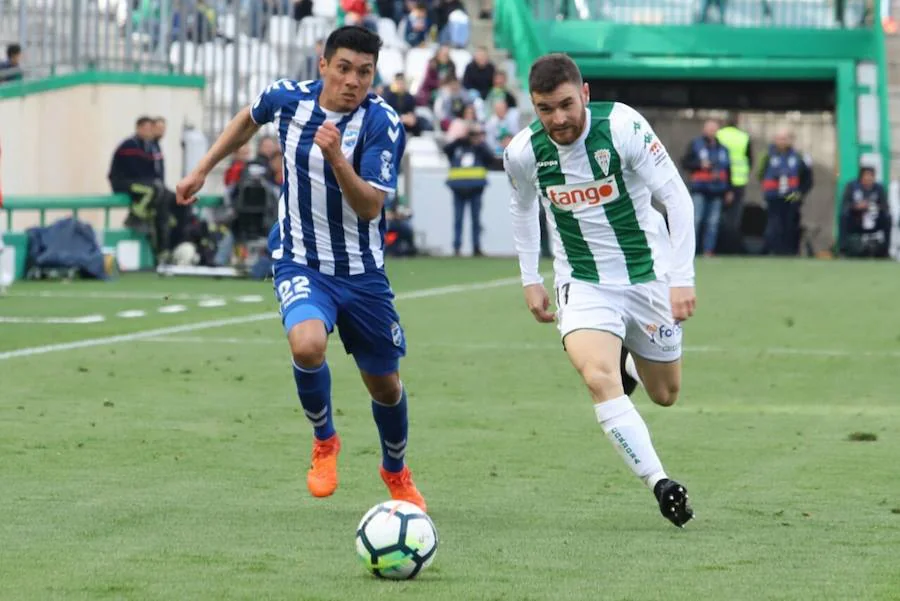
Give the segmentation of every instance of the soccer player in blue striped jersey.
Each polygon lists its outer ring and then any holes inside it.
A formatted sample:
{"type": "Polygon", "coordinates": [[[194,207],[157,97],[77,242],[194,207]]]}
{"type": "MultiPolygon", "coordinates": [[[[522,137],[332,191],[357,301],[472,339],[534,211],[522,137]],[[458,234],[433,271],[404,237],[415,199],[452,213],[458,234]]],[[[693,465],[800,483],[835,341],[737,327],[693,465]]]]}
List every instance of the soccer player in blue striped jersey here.
{"type": "Polygon", "coordinates": [[[385,197],[396,190],[398,169],[405,146],[405,131],[396,112],[377,95],[369,94],[382,40],[367,29],[349,26],[337,29],[328,37],[319,64],[321,80],[299,82],[280,79],[263,91],[252,106],[239,112],[197,166],[176,188],[178,203],[192,203],[213,167],[248,141],[265,122],[277,124],[285,166],[278,221],[268,239],[273,254],[275,291],[293,359],[292,370],[301,404],[314,430],[312,461],[306,480],[312,496],[329,497],[338,486],[337,464],[340,442],[332,417],[331,377],[326,357],[327,340],[336,325],[346,351],[353,356],[372,399],[372,411],[381,440],[382,458],[380,473],[393,499],[405,500],[427,509],[405,462],[407,438],[407,394],[399,376],[399,361],[406,351],[405,335],[393,303],[393,293],[384,270],[385,197]]]}

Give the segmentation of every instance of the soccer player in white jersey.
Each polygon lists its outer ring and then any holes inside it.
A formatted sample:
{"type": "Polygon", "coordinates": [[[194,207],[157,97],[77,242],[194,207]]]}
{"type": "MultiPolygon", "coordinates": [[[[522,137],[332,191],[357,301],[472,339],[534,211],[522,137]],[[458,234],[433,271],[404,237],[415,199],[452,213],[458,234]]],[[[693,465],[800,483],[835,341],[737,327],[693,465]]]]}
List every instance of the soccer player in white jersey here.
{"type": "Polygon", "coordinates": [[[695,247],[692,199],[674,164],[644,117],[627,105],[611,102],[588,108],[589,92],[575,63],[563,53],[541,57],[532,65],[529,76],[530,94],[539,119],[513,139],[505,151],[504,166],[514,189],[510,209],[527,306],[539,323],[557,321],[566,353],[588,387],[600,426],[628,466],[653,491],[663,515],[680,528],[693,517],[685,487],[668,477],[653,446],[648,429],[628,396],[640,380],[652,400],[665,407],[675,403],[681,380],[681,323],[693,314],[695,303],[693,258],[695,247]],[[557,313],[550,312],[550,300],[539,272],[539,202],[544,204],[551,223],[557,313]],[[651,205],[651,193],[665,205],[668,222],[651,205]]]}
{"type": "Polygon", "coordinates": [[[273,254],[275,291],[293,360],[292,370],[301,403],[314,431],[311,467],[306,482],[313,497],[330,497],[338,485],[337,464],[340,442],[332,417],[331,377],[325,353],[329,335],[337,325],[345,350],[353,356],[372,399],[372,411],[381,440],[382,458],[380,473],[393,498],[411,502],[426,510],[426,504],[404,462],[407,442],[407,395],[399,376],[399,360],[406,350],[405,336],[393,304],[394,296],[384,270],[385,196],[396,191],[397,173],[405,146],[405,133],[398,114],[377,95],[369,94],[382,41],[377,35],[361,27],[342,27],[328,36],[319,65],[321,80],[301,82],[282,80],[267,87],[252,106],[239,112],[195,169],[175,188],[179,203],[191,203],[213,167],[247,142],[263,123],[274,122],[278,128],[285,172],[277,220],[268,239],[273,254]]]}

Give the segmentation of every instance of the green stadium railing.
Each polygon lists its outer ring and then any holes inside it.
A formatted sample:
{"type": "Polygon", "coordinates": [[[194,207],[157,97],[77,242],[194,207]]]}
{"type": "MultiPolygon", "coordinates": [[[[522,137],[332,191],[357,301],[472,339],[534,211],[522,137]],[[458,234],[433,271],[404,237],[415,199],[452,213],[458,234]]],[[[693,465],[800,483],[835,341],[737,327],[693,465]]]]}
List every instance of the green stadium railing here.
{"type": "MultiPolygon", "coordinates": [[[[83,211],[103,211],[103,229],[99,235],[101,247],[115,247],[120,241],[136,241],[140,246],[140,269],[152,268],[154,264],[153,255],[145,236],[137,231],[112,223],[112,211],[118,209],[127,209],[131,203],[130,196],[123,194],[109,194],[111,195],[62,196],[11,196],[4,198],[2,210],[6,211],[6,230],[3,235],[4,242],[16,250],[16,278],[24,278],[27,255],[27,234],[23,231],[14,231],[14,213],[29,212],[38,212],[38,217],[36,225],[42,227],[47,226],[47,212],[68,211],[76,220],[83,211]]],[[[222,197],[214,195],[199,196],[195,206],[199,208],[210,208],[222,205],[222,197]]]]}

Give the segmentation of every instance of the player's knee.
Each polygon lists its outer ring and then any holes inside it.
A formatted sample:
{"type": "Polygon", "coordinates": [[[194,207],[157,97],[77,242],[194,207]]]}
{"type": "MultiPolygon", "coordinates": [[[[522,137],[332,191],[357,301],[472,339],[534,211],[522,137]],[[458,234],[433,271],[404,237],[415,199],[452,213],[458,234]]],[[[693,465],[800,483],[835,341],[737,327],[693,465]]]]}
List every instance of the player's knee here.
{"type": "Polygon", "coordinates": [[[380,404],[390,406],[394,405],[399,402],[402,392],[402,385],[398,376],[395,374],[389,376],[371,377],[366,379],[366,383],[373,400],[380,404]]]}
{"type": "Polygon", "coordinates": [[[622,385],[618,369],[614,370],[610,367],[598,365],[588,365],[582,371],[582,376],[586,385],[593,395],[603,399],[613,398],[617,390],[621,391],[622,385]]]}
{"type": "Polygon", "coordinates": [[[319,366],[325,361],[325,357],[327,345],[327,336],[324,331],[320,334],[303,327],[303,324],[299,324],[291,329],[288,337],[291,351],[293,357],[294,363],[301,367],[308,368],[314,368],[319,366]]]}
{"type": "Polygon", "coordinates": [[[648,389],[648,393],[652,401],[658,405],[668,407],[673,405],[677,400],[680,389],[680,384],[675,381],[670,382],[663,382],[653,387],[648,389]]]}

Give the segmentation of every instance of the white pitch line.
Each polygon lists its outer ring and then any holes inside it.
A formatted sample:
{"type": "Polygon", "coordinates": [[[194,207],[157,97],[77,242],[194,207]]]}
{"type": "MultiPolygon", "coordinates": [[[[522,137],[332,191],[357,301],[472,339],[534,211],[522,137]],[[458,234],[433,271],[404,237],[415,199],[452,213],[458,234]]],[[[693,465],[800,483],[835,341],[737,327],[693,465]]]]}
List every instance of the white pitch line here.
{"type": "Polygon", "coordinates": [[[21,324],[86,324],[97,323],[105,321],[104,315],[88,315],[79,317],[14,317],[0,316],[0,323],[21,324]]]}
{"type": "MultiPolygon", "coordinates": [[[[877,357],[900,357],[900,352],[888,351],[859,351],[836,349],[792,348],[782,347],[760,348],[729,348],[713,346],[686,346],[684,350],[688,353],[760,354],[767,355],[785,355],[827,357],[852,357],[856,356],[877,357]]],[[[418,342],[411,345],[415,348],[436,349],[441,348],[474,351],[532,351],[543,352],[563,349],[559,343],[528,343],[514,344],[492,343],[460,343],[418,342]]],[[[223,344],[246,345],[284,345],[284,338],[253,338],[186,336],[161,336],[144,339],[143,342],[182,344],[197,344],[214,345],[223,344]]]]}
{"type": "Polygon", "coordinates": [[[192,294],[184,293],[169,295],[157,293],[131,292],[85,292],[81,293],[48,291],[34,292],[8,291],[7,296],[12,297],[62,299],[139,300],[153,300],[164,301],[168,300],[195,301],[213,298],[218,298],[222,295],[204,294],[192,294]]]}
{"type": "Polygon", "coordinates": [[[165,305],[161,306],[156,310],[160,313],[169,314],[174,313],[178,313],[186,311],[187,307],[183,305],[177,304],[172,305],[165,305]]]}
{"type": "Polygon", "coordinates": [[[128,319],[135,318],[144,317],[146,314],[146,312],[142,310],[124,310],[126,311],[121,311],[116,314],[117,317],[128,319]]]}
{"type": "Polygon", "coordinates": [[[211,298],[207,299],[201,300],[197,303],[199,307],[204,308],[212,308],[225,306],[228,302],[223,298],[211,298]]]}
{"type": "MultiPolygon", "coordinates": [[[[120,335],[80,340],[66,343],[29,347],[0,353],[0,360],[39,355],[70,350],[123,343],[233,325],[240,325],[276,318],[278,313],[266,312],[227,319],[204,321],[170,327],[146,330],[120,335]]],[[[407,300],[494,288],[520,282],[519,278],[506,278],[478,283],[457,285],[417,290],[395,295],[396,300],[407,300]]]]}

